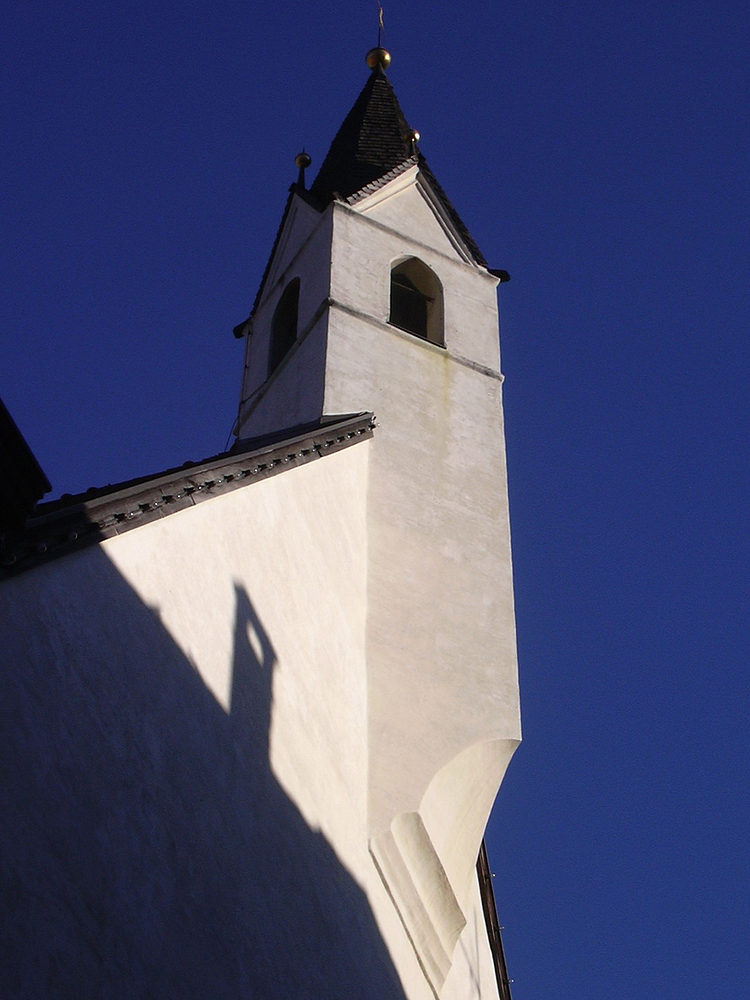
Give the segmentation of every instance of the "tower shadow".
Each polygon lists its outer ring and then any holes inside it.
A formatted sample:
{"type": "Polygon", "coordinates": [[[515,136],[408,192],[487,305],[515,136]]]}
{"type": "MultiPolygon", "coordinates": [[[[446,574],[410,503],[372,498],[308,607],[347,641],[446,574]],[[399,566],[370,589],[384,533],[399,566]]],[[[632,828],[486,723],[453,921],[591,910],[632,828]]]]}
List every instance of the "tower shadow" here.
{"type": "Polygon", "coordinates": [[[49,566],[46,590],[27,573],[13,582],[15,594],[0,588],[0,650],[8,651],[0,675],[0,995],[9,998],[98,998],[175,1000],[362,997],[368,1000],[404,1000],[404,993],[365,896],[321,833],[311,830],[272,773],[268,756],[275,651],[246,591],[237,586],[230,712],[223,710],[151,608],[147,608],[98,547],[70,557],[78,562],[75,590],[61,588],[67,559],[49,566]]]}

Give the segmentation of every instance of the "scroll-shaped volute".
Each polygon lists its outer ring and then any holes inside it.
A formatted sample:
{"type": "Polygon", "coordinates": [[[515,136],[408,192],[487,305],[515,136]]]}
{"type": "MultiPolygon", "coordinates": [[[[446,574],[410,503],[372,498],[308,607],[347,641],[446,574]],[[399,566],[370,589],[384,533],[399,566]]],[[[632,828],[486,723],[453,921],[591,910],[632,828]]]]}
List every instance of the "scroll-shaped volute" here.
{"type": "Polygon", "coordinates": [[[395,817],[389,829],[374,837],[370,843],[370,851],[381,877],[396,908],[424,972],[437,994],[445,981],[450,970],[453,951],[466,922],[447,876],[418,812],[405,812],[395,817]]]}
{"type": "Polygon", "coordinates": [[[437,994],[442,987],[451,968],[455,947],[464,928],[475,876],[477,858],[491,808],[508,764],[519,742],[514,739],[497,739],[476,744],[461,752],[435,775],[423,797],[419,812],[404,812],[395,817],[387,830],[371,838],[370,852],[399,914],[424,971],[437,994]]]}
{"type": "Polygon", "coordinates": [[[497,739],[475,744],[459,754],[439,771],[431,781],[420,805],[420,812],[431,840],[440,858],[454,892],[462,908],[466,906],[475,876],[476,860],[492,807],[509,762],[520,741],[516,739],[497,739]]]}
{"type": "Polygon", "coordinates": [[[297,336],[300,278],[294,278],[288,283],[281,296],[274,312],[271,325],[268,371],[269,376],[275,371],[296,341],[297,336]]]}
{"type": "Polygon", "coordinates": [[[424,262],[415,257],[410,257],[395,264],[391,271],[389,320],[390,324],[440,346],[444,346],[443,299],[443,288],[437,276],[424,262]]]}

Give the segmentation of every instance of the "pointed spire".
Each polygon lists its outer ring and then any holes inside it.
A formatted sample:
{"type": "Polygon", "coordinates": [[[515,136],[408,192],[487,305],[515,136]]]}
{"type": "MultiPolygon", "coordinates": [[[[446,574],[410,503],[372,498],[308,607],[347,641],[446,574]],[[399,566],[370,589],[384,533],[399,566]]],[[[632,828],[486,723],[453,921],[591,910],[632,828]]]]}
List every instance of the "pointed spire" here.
{"type": "Polygon", "coordinates": [[[409,127],[392,87],[383,69],[390,64],[390,54],[380,46],[367,53],[366,60],[371,69],[370,77],[339,129],[309,191],[310,196],[319,207],[327,206],[337,195],[346,199],[400,167],[412,164],[418,164],[420,176],[430,187],[447,214],[457,234],[474,260],[486,268],[487,262],[417,147],[420,137],[419,132],[409,127]]]}
{"type": "Polygon", "coordinates": [[[392,87],[383,70],[390,61],[390,55],[383,49],[378,48],[370,51],[366,57],[372,71],[367,82],[338,131],[310,189],[311,194],[324,204],[330,202],[336,193],[345,198],[413,158],[414,152],[412,140],[415,133],[409,127],[392,87]]]}

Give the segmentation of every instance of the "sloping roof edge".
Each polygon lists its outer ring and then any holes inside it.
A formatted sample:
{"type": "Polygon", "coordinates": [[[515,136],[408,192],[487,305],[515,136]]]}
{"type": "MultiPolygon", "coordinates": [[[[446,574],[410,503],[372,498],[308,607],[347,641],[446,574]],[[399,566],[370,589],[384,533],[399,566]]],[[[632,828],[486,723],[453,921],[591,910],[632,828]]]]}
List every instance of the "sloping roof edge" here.
{"type": "Polygon", "coordinates": [[[200,462],[137,479],[40,505],[23,530],[3,538],[0,545],[0,580],[159,519],[204,501],[315,460],[373,436],[375,418],[371,412],[327,418],[313,425],[291,428],[274,435],[242,442],[240,446],[200,462]]]}
{"type": "Polygon", "coordinates": [[[488,265],[478,246],[471,236],[465,225],[421,153],[417,153],[380,177],[369,183],[343,200],[347,205],[354,207],[389,184],[416,165],[422,186],[428,189],[429,197],[434,199],[445,214],[443,224],[447,223],[453,231],[453,235],[463,247],[466,255],[479,265],[488,269],[488,265]]]}
{"type": "Polygon", "coordinates": [[[476,263],[485,268],[489,267],[487,262],[478,246],[471,235],[468,229],[427,163],[423,155],[419,152],[418,159],[420,172],[426,180],[443,207],[455,229],[476,263]]]}
{"type": "Polygon", "coordinates": [[[239,339],[244,336],[248,323],[251,321],[257,310],[272,267],[292,204],[295,194],[318,212],[322,213],[323,208],[310,194],[307,190],[296,183],[290,186],[288,196],[278,229],[268,258],[248,317],[233,328],[234,336],[239,339]]]}
{"type": "Polygon", "coordinates": [[[381,176],[370,182],[344,199],[345,203],[351,206],[355,206],[359,202],[366,199],[412,168],[418,165],[418,159],[416,155],[404,161],[381,176]]]}

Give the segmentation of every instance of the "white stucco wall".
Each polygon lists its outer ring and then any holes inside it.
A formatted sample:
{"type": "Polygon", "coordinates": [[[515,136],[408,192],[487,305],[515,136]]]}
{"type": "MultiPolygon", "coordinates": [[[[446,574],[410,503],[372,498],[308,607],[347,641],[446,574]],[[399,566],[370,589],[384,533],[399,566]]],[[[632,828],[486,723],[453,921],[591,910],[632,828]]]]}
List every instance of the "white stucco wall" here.
{"type": "Polygon", "coordinates": [[[453,952],[453,962],[445,983],[440,993],[440,1000],[495,1000],[498,994],[495,970],[490,952],[486,945],[487,933],[476,879],[472,887],[471,895],[464,905],[466,925],[453,952]]]}
{"type": "Polygon", "coordinates": [[[496,288],[499,281],[485,270],[467,262],[451,245],[416,183],[402,190],[395,181],[397,192],[392,199],[382,198],[391,185],[380,193],[381,199],[372,207],[369,199],[352,207],[339,204],[334,206],[334,225],[335,233],[331,277],[331,293],[333,298],[366,315],[387,322],[389,309],[390,263],[402,256],[417,256],[436,273],[444,287],[445,329],[445,345],[451,355],[467,359],[496,371],[500,370],[496,288]],[[433,220],[429,229],[424,223],[425,214],[433,220]]]}
{"type": "MultiPolygon", "coordinates": [[[[103,551],[145,604],[157,610],[162,623],[224,709],[230,712],[237,587],[249,596],[274,650],[270,751],[271,769],[313,829],[321,829],[352,871],[365,798],[367,756],[364,741],[367,708],[364,649],[367,553],[365,506],[369,441],[190,509],[103,542],[103,551]]],[[[250,644],[258,649],[259,639],[251,634],[250,644]]]]}
{"type": "MultiPolygon", "coordinates": [[[[395,194],[402,220],[399,232],[380,226],[342,206],[335,206],[331,277],[331,297],[344,308],[333,308],[329,319],[325,412],[346,412],[349,408],[370,407],[377,413],[379,428],[373,451],[369,508],[370,558],[368,638],[372,740],[381,726],[387,771],[392,771],[397,756],[416,760],[404,782],[414,781],[413,789],[373,791],[371,822],[374,830],[405,808],[417,808],[433,774],[466,747],[492,739],[518,740],[519,726],[511,568],[495,288],[497,282],[483,270],[417,245],[411,237],[410,205],[421,232],[424,201],[415,186],[395,194]],[[407,251],[421,256],[443,283],[446,319],[445,350],[386,325],[390,261],[407,251]],[[397,687],[401,695],[395,703],[389,692],[397,687]]],[[[375,772],[382,754],[372,753],[375,772]]]]}
{"type": "Polygon", "coordinates": [[[420,184],[418,167],[414,165],[399,174],[396,179],[373,193],[352,201],[356,212],[380,223],[387,228],[397,232],[423,246],[454,259],[468,260],[467,254],[461,254],[460,245],[450,231],[436,214],[420,184]]]}
{"type": "MultiPolygon", "coordinates": [[[[349,995],[430,1000],[434,992],[368,848],[368,772],[372,764],[368,716],[368,497],[372,440],[171,515],[0,584],[0,648],[4,650],[3,705],[12,715],[2,732],[21,767],[42,769],[35,780],[24,779],[8,811],[20,810],[33,858],[16,858],[18,824],[0,831],[4,866],[33,873],[50,907],[83,912],[69,929],[63,916],[58,933],[40,946],[37,914],[26,915],[29,946],[52,961],[58,946],[65,955],[68,988],[91,974],[88,938],[96,936],[95,913],[114,923],[121,945],[109,947],[100,975],[127,991],[132,974],[149,981],[149,944],[139,934],[159,939],[163,924],[177,923],[181,942],[205,968],[202,980],[185,959],[164,961],[179,995],[198,998],[219,960],[200,930],[207,913],[194,897],[218,858],[230,874],[246,854],[248,870],[211,895],[211,921],[243,927],[255,912],[265,914],[265,925],[235,944],[232,962],[222,971],[231,994],[242,980],[233,964],[244,951],[243,974],[256,991],[264,973],[253,965],[260,931],[268,963],[284,964],[291,977],[304,965],[305,984],[289,982],[298,996],[349,995]],[[86,857],[72,886],[64,873],[76,867],[66,855],[82,848],[86,857]],[[61,820],[68,827],[93,810],[78,832],[49,834],[61,820]],[[328,900],[326,917],[296,919],[328,900]],[[106,887],[119,870],[125,881],[121,890],[106,887]],[[153,831],[163,830],[178,852],[159,842],[153,831]],[[329,887],[343,882],[344,904],[329,887]],[[118,763],[123,753],[136,756],[132,764],[118,763]],[[252,904],[241,893],[245,880],[252,904]]],[[[466,921],[445,996],[459,995],[468,983],[485,982],[477,996],[495,997],[474,880],[462,903],[466,921]]]]}
{"type": "Polygon", "coordinates": [[[329,258],[329,306],[322,317],[314,363],[300,364],[304,343],[288,359],[287,369],[243,425],[243,435],[290,424],[289,413],[299,413],[292,384],[314,383],[322,389],[321,414],[374,411],[379,425],[372,447],[367,503],[368,571],[365,651],[368,699],[368,834],[371,853],[433,989],[440,992],[448,975],[459,989],[452,963],[468,930],[475,882],[474,863],[491,805],[520,735],[520,729],[496,291],[497,279],[474,263],[416,168],[410,168],[379,190],[351,205],[336,202],[323,213],[315,234],[317,260],[329,258]],[[444,349],[388,325],[391,266],[408,255],[418,257],[434,271],[444,289],[444,349]]]}
{"type": "Polygon", "coordinates": [[[56,988],[63,995],[170,995],[197,1000],[209,996],[342,996],[426,1000],[431,994],[367,850],[366,503],[370,443],[363,443],[182,511],[0,583],[0,729],[13,769],[3,772],[3,815],[0,821],[0,885],[5,899],[16,898],[3,939],[14,943],[0,981],[20,984],[5,995],[39,997],[56,988]]]}
{"type": "MultiPolygon", "coordinates": [[[[334,208],[331,291],[324,412],[335,413],[365,407],[377,413],[378,431],[373,447],[368,508],[369,556],[367,650],[370,731],[369,822],[371,848],[433,985],[440,990],[457,953],[457,934],[467,933],[476,855],[494,797],[520,735],[510,544],[494,278],[457,258],[424,248],[404,233],[412,228],[403,221],[397,233],[337,204],[334,208]],[[442,281],[445,307],[445,350],[387,325],[390,262],[408,252],[425,261],[442,281]]],[[[419,231],[424,203],[414,186],[394,196],[405,219],[413,206],[419,231]]]]}

